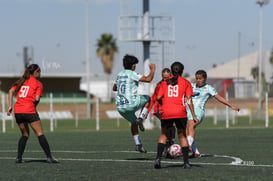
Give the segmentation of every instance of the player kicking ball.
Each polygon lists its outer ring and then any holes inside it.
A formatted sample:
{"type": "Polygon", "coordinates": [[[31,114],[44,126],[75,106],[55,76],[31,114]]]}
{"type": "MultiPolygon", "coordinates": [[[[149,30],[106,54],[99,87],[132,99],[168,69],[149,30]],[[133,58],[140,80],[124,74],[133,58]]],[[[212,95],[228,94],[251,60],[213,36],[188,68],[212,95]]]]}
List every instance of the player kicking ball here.
{"type": "Polygon", "coordinates": [[[195,74],[196,83],[192,83],[192,86],[194,94],[192,98],[192,102],[194,106],[194,111],[196,116],[199,121],[198,122],[194,121],[189,106],[187,106],[187,115],[188,119],[187,128],[187,139],[189,144],[192,151],[192,156],[191,154],[190,158],[196,158],[201,156],[201,155],[194,142],[195,134],[195,128],[202,122],[205,115],[205,105],[207,102],[209,98],[213,97],[217,100],[225,105],[229,106],[232,109],[239,112],[240,109],[230,103],[216,92],[216,90],[210,85],[206,83],[207,77],[207,73],[203,70],[198,70],[195,74]]]}
{"type": "Polygon", "coordinates": [[[142,131],[146,130],[143,125],[143,120],[146,116],[148,109],[150,105],[150,100],[151,100],[149,95],[137,95],[137,93],[139,82],[146,82],[148,83],[152,81],[154,76],[155,70],[155,64],[149,64],[150,72],[146,77],[140,74],[135,72],[136,65],[139,61],[135,56],[125,55],[123,59],[123,63],[124,69],[119,73],[118,73],[117,77],[113,86],[113,91],[117,91],[116,98],[116,107],[118,112],[127,120],[131,123],[131,133],[134,139],[136,146],[136,151],[143,153],[147,153],[146,149],[142,145],[142,143],[139,135],[138,128],[142,131]],[[139,110],[141,108],[141,112],[138,118],[136,117],[135,112],[139,110]]]}

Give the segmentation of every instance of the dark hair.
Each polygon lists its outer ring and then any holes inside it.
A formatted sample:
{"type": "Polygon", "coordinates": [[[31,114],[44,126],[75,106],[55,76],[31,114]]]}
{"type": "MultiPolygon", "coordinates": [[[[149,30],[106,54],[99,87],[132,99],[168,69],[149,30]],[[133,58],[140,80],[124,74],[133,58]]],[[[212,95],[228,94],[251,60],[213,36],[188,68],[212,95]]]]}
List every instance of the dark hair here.
{"type": "Polygon", "coordinates": [[[180,75],[181,77],[184,69],[184,65],[182,63],[178,62],[174,62],[171,66],[171,70],[173,77],[169,79],[167,79],[167,85],[172,84],[172,85],[176,85],[178,82],[178,78],[180,75]]]}
{"type": "Polygon", "coordinates": [[[202,70],[197,70],[199,71],[196,71],[195,75],[201,75],[205,78],[203,79],[207,79],[207,75],[206,71],[202,70]]]}
{"type": "MultiPolygon", "coordinates": [[[[163,73],[170,73],[171,75],[171,70],[169,68],[166,68],[162,69],[161,75],[162,74],[163,75],[163,73]]],[[[161,82],[162,81],[164,81],[163,76],[161,82]]]]}
{"type": "Polygon", "coordinates": [[[123,63],[124,69],[131,69],[133,64],[137,64],[139,62],[137,58],[134,56],[126,54],[123,58],[123,63]]]}
{"type": "Polygon", "coordinates": [[[166,72],[169,73],[172,71],[168,68],[164,68],[162,71],[162,74],[166,72]]]}
{"type": "Polygon", "coordinates": [[[30,78],[30,75],[34,75],[32,74],[36,71],[40,71],[40,67],[36,64],[32,64],[30,65],[26,68],[22,77],[13,84],[13,86],[17,86],[15,90],[15,92],[18,92],[23,84],[24,84],[24,82],[30,78]]]}

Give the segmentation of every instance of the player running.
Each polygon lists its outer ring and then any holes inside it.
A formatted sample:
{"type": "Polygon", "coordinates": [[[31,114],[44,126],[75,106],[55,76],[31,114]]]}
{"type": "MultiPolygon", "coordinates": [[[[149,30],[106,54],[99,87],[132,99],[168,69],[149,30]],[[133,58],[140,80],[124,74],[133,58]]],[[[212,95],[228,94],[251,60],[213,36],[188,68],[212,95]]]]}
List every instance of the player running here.
{"type": "Polygon", "coordinates": [[[228,106],[232,109],[236,111],[237,111],[241,110],[239,108],[231,104],[225,99],[217,93],[215,89],[210,85],[206,83],[207,77],[207,73],[203,70],[198,70],[195,74],[196,83],[192,83],[193,93],[194,91],[194,97],[193,95],[192,100],[194,107],[194,111],[196,116],[199,121],[195,122],[192,115],[190,110],[190,106],[187,106],[187,114],[188,118],[187,131],[187,139],[190,146],[193,154],[189,157],[193,158],[200,157],[201,155],[194,142],[195,134],[195,129],[203,120],[205,113],[205,105],[207,102],[209,98],[213,97],[220,102],[228,106]]]}
{"type": "Polygon", "coordinates": [[[134,56],[129,55],[125,55],[123,59],[123,63],[124,69],[118,74],[113,87],[113,91],[117,91],[116,99],[116,103],[117,111],[127,120],[131,123],[131,133],[134,139],[136,146],[136,151],[143,153],[147,152],[145,148],[142,145],[138,130],[138,126],[141,131],[144,131],[145,129],[143,125],[143,120],[146,116],[148,109],[150,105],[150,96],[146,95],[137,95],[137,91],[139,82],[151,82],[153,79],[155,71],[155,64],[149,64],[150,72],[148,76],[144,76],[135,72],[136,66],[138,59],[134,56]],[[135,112],[140,109],[142,109],[139,118],[135,117],[135,112]]]}
{"type": "MultiPolygon", "coordinates": [[[[186,135],[187,117],[186,107],[184,101],[185,97],[190,103],[192,98],[193,94],[192,88],[190,82],[182,77],[182,75],[184,68],[183,64],[179,62],[176,62],[171,65],[171,69],[172,75],[171,77],[167,79],[162,83],[158,92],[157,99],[162,106],[161,123],[161,134],[158,141],[157,148],[157,153],[156,158],[154,164],[154,168],[158,169],[161,168],[161,160],[162,154],[166,145],[167,136],[169,135],[170,129],[173,125],[175,123],[179,140],[182,147],[182,150],[184,162],[183,168],[187,169],[191,167],[189,163],[188,157],[189,147],[186,135]]],[[[189,106],[194,119],[194,120],[198,122],[197,118],[195,116],[194,109],[192,103],[189,106]]]]}

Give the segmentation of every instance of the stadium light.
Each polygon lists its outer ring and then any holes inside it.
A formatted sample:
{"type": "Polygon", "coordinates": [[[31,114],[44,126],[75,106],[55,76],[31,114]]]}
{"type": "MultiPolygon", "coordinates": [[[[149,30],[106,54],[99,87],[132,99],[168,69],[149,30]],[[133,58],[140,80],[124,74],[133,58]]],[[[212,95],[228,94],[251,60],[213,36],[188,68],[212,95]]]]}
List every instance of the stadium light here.
{"type": "Polygon", "coordinates": [[[262,80],[261,82],[262,74],[262,32],[263,24],[262,19],[263,21],[263,16],[262,7],[270,2],[270,0],[257,0],[256,3],[260,6],[259,15],[260,16],[259,19],[259,47],[258,64],[258,88],[259,94],[258,107],[260,111],[262,107],[262,98],[261,100],[262,94],[262,80]]]}

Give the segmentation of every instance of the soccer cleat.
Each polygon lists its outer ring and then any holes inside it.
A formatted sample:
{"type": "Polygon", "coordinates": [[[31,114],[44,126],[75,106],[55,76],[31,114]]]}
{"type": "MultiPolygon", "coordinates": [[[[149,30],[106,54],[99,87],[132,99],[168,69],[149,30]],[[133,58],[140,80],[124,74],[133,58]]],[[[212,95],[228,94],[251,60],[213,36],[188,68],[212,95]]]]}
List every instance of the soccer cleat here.
{"type": "Polygon", "coordinates": [[[168,147],[166,145],[163,152],[163,155],[167,156],[168,152],[168,147]]]}
{"type": "Polygon", "coordinates": [[[48,157],[46,161],[48,163],[59,163],[59,161],[53,157],[48,157]]]}
{"type": "Polygon", "coordinates": [[[201,156],[201,154],[199,153],[194,153],[193,151],[192,155],[189,156],[189,158],[200,158],[201,156]]]}
{"type": "Polygon", "coordinates": [[[143,123],[143,119],[141,118],[137,118],[136,121],[137,123],[139,128],[142,132],[146,130],[145,129],[143,123]]]}
{"type": "Polygon", "coordinates": [[[184,163],[183,168],[186,169],[190,169],[191,167],[192,166],[188,163],[184,163]]]}
{"type": "Polygon", "coordinates": [[[171,155],[167,152],[165,158],[170,159],[174,159],[175,157],[171,155]]]}
{"type": "Polygon", "coordinates": [[[161,159],[157,158],[154,163],[154,168],[156,169],[160,169],[161,167],[160,160],[161,159]]]}
{"type": "Polygon", "coordinates": [[[23,163],[25,162],[21,159],[23,158],[16,158],[16,163],[23,163]]]}
{"type": "Polygon", "coordinates": [[[141,153],[147,153],[147,151],[142,145],[141,143],[140,145],[136,145],[136,151],[139,151],[141,153]]]}

